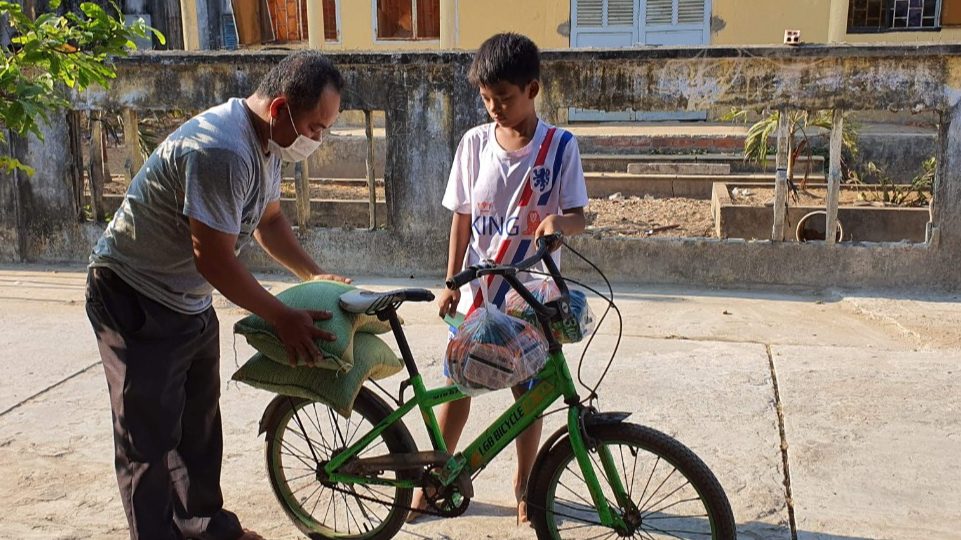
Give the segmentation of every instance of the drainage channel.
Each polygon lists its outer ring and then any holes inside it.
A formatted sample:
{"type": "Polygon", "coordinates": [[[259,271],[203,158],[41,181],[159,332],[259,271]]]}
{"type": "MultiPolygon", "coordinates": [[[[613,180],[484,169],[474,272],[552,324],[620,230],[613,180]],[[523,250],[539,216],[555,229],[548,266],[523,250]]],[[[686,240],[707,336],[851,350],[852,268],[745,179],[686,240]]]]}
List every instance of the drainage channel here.
{"type": "Polygon", "coordinates": [[[775,400],[780,440],[780,445],[784,475],[783,483],[785,490],[791,536],[792,540],[797,540],[798,536],[793,497],[788,452],[788,445],[786,437],[784,415],[771,345],[767,343],[765,346],[769,362],[775,400]]]}
{"type": "Polygon", "coordinates": [[[99,361],[78,371],[55,383],[27,397],[10,407],[0,413],[0,418],[1,418],[29,402],[75,378],[87,372],[95,367],[100,365],[103,362],[99,361]]]}

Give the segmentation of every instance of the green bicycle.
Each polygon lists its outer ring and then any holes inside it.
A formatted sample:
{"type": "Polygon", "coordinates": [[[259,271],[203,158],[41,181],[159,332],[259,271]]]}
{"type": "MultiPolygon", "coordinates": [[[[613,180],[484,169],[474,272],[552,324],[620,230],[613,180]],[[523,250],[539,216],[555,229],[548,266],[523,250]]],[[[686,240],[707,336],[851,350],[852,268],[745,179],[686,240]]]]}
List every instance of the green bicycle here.
{"type": "Polygon", "coordinates": [[[259,428],[266,433],[266,460],[271,486],[289,518],[311,539],[387,540],[401,529],[410,510],[413,489],[424,489],[428,503],[427,514],[450,518],[464,514],[473,495],[472,478],[554,403],[562,399],[567,411],[567,424],[545,440],[537,456],[526,497],[528,513],[539,539],[570,539],[597,540],[620,537],[647,540],[665,538],[735,540],[735,523],[727,497],[713,473],[693,452],[674,439],[651,428],[624,422],[630,413],[600,413],[580,398],[559,343],[553,338],[552,323],[571,323],[568,287],[549,254],[550,244],[561,241],[560,235],[540,238],[536,255],[514,266],[477,265],[446,282],[453,289],[485,275],[499,275],[533,307],[549,344],[549,360],[537,376],[537,383],[461,452],[448,454],[433,411],[437,405],[467,397],[455,386],[429,390],[423,383],[396,312],[402,303],[433,301],[433,294],[424,289],[407,289],[383,293],[355,291],[341,298],[341,305],[350,312],[373,314],[389,322],[410,378],[402,382],[396,411],[366,386],[358,393],[351,418],[343,418],[322,403],[279,395],[266,408],[259,428]],[[541,305],[515,276],[542,261],[562,292],[561,299],[541,305]],[[416,408],[421,412],[433,449],[419,452],[402,418],[416,408]],[[403,402],[405,388],[413,388],[413,398],[403,402]]]}

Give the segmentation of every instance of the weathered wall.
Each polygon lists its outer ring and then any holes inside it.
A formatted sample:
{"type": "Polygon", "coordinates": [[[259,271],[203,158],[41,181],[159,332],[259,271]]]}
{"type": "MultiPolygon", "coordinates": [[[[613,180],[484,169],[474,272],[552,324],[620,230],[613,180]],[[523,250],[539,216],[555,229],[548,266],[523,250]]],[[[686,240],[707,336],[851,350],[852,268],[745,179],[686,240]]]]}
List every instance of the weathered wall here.
{"type": "MultiPolygon", "coordinates": [[[[693,239],[677,240],[578,238],[574,243],[615,279],[645,282],[723,285],[768,284],[961,288],[961,179],[961,46],[892,47],[720,48],[692,49],[545,51],[543,116],[552,121],[566,107],[654,110],[699,109],[712,106],[931,110],[944,113],[938,143],[941,157],[931,213],[930,243],[907,245],[823,245],[693,239]]],[[[385,109],[387,144],[386,180],[390,230],[373,232],[318,229],[302,233],[307,247],[329,266],[345,273],[371,272],[395,275],[443,272],[450,215],[439,206],[453,152],[462,133],[485,118],[475,90],[466,83],[467,53],[337,54],[331,57],[344,71],[350,91],[344,94],[344,109],[385,109]]],[[[251,92],[254,83],[281,55],[225,53],[221,54],[155,54],[122,61],[114,90],[89,93],[76,99],[77,108],[127,105],[144,109],[199,108],[251,92]]],[[[30,259],[47,260],[84,252],[90,245],[60,246],[57,242],[91,240],[92,231],[62,224],[60,232],[29,228],[30,259]]],[[[567,264],[579,271],[585,268],[566,256],[567,264]]],[[[261,255],[250,253],[256,263],[261,255]]]]}

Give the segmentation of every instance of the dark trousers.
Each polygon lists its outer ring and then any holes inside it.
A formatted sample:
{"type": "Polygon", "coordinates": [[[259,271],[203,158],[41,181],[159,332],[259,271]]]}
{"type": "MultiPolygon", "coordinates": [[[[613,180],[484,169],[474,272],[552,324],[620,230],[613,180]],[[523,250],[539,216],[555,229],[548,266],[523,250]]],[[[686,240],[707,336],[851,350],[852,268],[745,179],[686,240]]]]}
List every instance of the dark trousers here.
{"type": "Polygon", "coordinates": [[[219,322],[212,308],[196,316],[174,311],[142,295],[109,269],[96,268],[89,270],[85,308],[95,332],[107,379],[113,419],[116,474],[132,540],[178,540],[185,538],[232,540],[243,534],[236,516],[224,510],[220,482],[223,445],[220,409],[219,342],[219,322]]]}

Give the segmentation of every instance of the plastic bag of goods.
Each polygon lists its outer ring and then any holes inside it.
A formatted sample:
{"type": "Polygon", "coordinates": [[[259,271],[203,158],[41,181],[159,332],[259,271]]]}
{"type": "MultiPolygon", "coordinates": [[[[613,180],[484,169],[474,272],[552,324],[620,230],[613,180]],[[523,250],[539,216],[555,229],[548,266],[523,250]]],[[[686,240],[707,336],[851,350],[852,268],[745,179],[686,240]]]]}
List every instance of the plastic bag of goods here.
{"type": "MultiPolygon", "coordinates": [[[[589,305],[585,294],[581,291],[572,289],[569,294],[571,311],[576,324],[565,325],[561,322],[555,322],[552,329],[555,339],[561,343],[577,343],[593,332],[596,321],[594,314],[589,305]]],[[[515,290],[511,289],[505,300],[505,311],[508,315],[523,319],[535,325],[539,324],[533,309],[515,290]]],[[[538,279],[525,283],[526,287],[538,301],[544,304],[558,299],[561,295],[560,291],[553,279],[538,279]]]]}
{"type": "Polygon", "coordinates": [[[542,334],[528,322],[505,314],[491,304],[474,311],[459,328],[455,337],[449,341],[446,356],[449,376],[461,390],[470,395],[477,395],[488,391],[508,388],[531,379],[544,367],[548,356],[548,345],[542,334]]]}

